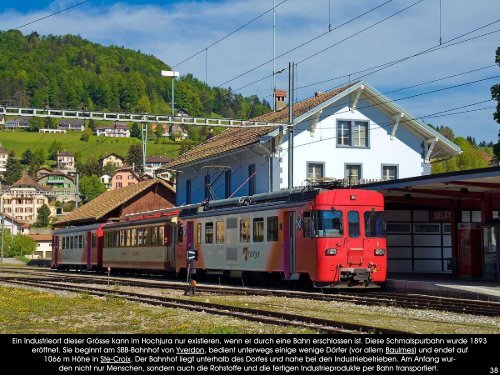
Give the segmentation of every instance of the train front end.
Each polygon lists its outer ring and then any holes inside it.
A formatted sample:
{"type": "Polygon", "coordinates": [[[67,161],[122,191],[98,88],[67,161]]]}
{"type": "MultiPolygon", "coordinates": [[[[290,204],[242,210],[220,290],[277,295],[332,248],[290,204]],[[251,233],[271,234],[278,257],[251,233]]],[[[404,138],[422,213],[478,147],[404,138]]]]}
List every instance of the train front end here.
{"type": "Polygon", "coordinates": [[[386,281],[387,261],[387,251],[385,235],[384,206],[382,194],[371,191],[351,189],[339,189],[320,193],[315,199],[312,215],[313,231],[313,236],[316,237],[317,273],[313,280],[315,287],[356,286],[367,286],[375,284],[383,285],[386,281]]]}

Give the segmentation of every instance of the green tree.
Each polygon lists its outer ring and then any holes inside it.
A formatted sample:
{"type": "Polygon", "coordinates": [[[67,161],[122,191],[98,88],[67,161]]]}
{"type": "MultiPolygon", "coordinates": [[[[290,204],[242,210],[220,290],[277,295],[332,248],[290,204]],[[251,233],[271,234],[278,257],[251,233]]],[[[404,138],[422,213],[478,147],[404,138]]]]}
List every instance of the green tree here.
{"type": "Polygon", "coordinates": [[[100,179],[96,174],[91,176],[87,176],[83,177],[80,181],[79,190],[84,202],[87,203],[106,191],[106,188],[100,179]]]}
{"type": "Polygon", "coordinates": [[[8,256],[12,257],[17,256],[29,255],[33,254],[36,249],[36,242],[31,238],[26,235],[21,234],[17,234],[17,235],[13,237],[8,256]]]}
{"type": "Polygon", "coordinates": [[[52,160],[56,161],[57,160],[57,156],[60,151],[62,151],[62,147],[63,149],[62,143],[55,140],[54,140],[49,147],[48,152],[49,159],[52,160]]]}
{"type": "Polygon", "coordinates": [[[5,178],[7,182],[7,184],[11,185],[14,183],[20,178],[22,174],[23,168],[20,162],[15,156],[15,155],[14,151],[11,151],[8,156],[7,162],[6,165],[6,169],[5,178]]]}
{"type": "Polygon", "coordinates": [[[138,123],[136,122],[134,122],[131,128],[130,133],[131,137],[132,137],[136,138],[141,139],[141,128],[140,128],[138,123]]]}
{"type": "Polygon", "coordinates": [[[98,175],[100,171],[100,167],[99,162],[96,156],[90,156],[87,160],[86,162],[81,161],[81,157],[77,158],[76,163],[76,169],[82,178],[83,177],[87,176],[88,177],[94,175],[98,175]]]}
{"type": "Polygon", "coordinates": [[[455,171],[489,167],[488,163],[482,154],[480,150],[463,137],[458,137],[453,141],[462,149],[462,153],[447,160],[433,163],[431,169],[433,174],[438,173],[455,171]]]}
{"type": "Polygon", "coordinates": [[[43,118],[35,117],[31,117],[28,121],[28,130],[31,132],[38,132],[39,130],[40,129],[44,127],[44,120],[43,118]]]}
{"type": "Polygon", "coordinates": [[[142,158],[143,158],[142,148],[140,144],[134,144],[129,147],[129,148],[126,159],[129,164],[133,166],[135,171],[142,171],[143,169],[143,162],[142,158]]]}
{"type": "Polygon", "coordinates": [[[96,123],[94,119],[90,119],[88,125],[88,126],[92,131],[93,133],[96,129],[96,123]]]}
{"type": "Polygon", "coordinates": [[[50,208],[45,204],[44,203],[37,211],[37,221],[32,225],[35,227],[46,227],[50,224],[49,223],[51,212],[50,208]]]}
{"type": "Polygon", "coordinates": [[[32,149],[28,149],[23,153],[22,157],[21,162],[23,165],[29,165],[32,163],[33,159],[33,152],[30,150],[32,149]]]}
{"type": "MultiPolygon", "coordinates": [[[[12,256],[10,254],[10,250],[12,243],[13,237],[10,230],[8,229],[4,229],[3,240],[3,250],[4,256],[8,257],[12,256]]],[[[0,248],[2,245],[2,236],[0,231],[0,248]]]]}
{"type": "Polygon", "coordinates": [[[155,135],[158,139],[162,137],[164,132],[164,130],[163,125],[159,124],[157,124],[154,133],[155,135]]]}
{"type": "Polygon", "coordinates": [[[138,111],[141,113],[151,113],[151,104],[149,99],[144,93],[140,98],[137,104],[138,108],[138,111]]]}
{"type": "Polygon", "coordinates": [[[81,141],[88,142],[93,133],[92,134],[92,130],[90,128],[86,128],[82,133],[82,134],[80,138],[81,141]]]}

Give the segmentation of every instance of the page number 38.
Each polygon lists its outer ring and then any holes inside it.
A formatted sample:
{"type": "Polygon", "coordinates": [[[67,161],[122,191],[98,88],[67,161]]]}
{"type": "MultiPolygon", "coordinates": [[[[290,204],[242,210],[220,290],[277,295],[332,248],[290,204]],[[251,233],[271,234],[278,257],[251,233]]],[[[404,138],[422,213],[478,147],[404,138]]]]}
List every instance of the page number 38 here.
{"type": "Polygon", "coordinates": [[[490,367],[490,369],[489,373],[492,374],[498,374],[499,372],[499,371],[498,367],[490,367]]]}

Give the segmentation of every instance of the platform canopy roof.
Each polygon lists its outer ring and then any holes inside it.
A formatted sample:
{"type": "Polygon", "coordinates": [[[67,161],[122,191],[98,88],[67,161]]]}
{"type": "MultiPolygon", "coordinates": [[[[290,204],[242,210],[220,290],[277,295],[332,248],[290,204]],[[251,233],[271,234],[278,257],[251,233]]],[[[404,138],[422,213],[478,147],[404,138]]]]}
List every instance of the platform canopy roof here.
{"type": "Polygon", "coordinates": [[[451,202],[459,200],[474,200],[479,202],[486,199],[493,199],[500,198],[500,166],[444,173],[380,182],[360,185],[356,187],[362,189],[376,190],[383,193],[387,202],[395,202],[413,204],[420,204],[439,207],[449,205],[451,202]]]}

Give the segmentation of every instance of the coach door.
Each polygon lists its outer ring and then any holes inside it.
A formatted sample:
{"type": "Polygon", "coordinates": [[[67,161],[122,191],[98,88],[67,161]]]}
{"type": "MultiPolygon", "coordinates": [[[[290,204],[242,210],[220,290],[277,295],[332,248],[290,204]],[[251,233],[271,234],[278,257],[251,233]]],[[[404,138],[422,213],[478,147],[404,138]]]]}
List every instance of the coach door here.
{"type": "Polygon", "coordinates": [[[363,239],[361,235],[360,217],[360,213],[356,210],[349,210],[347,213],[347,232],[346,237],[347,261],[349,266],[361,266],[363,260],[364,248],[363,239]]]}
{"type": "Polygon", "coordinates": [[[193,221],[189,221],[187,222],[186,231],[186,251],[193,250],[194,248],[194,223],[193,221]]]}
{"type": "Polygon", "coordinates": [[[288,277],[293,277],[296,271],[296,253],[295,249],[296,245],[295,236],[295,212],[291,211],[286,213],[287,219],[287,223],[285,227],[286,228],[285,233],[285,264],[288,264],[288,277]]]}

